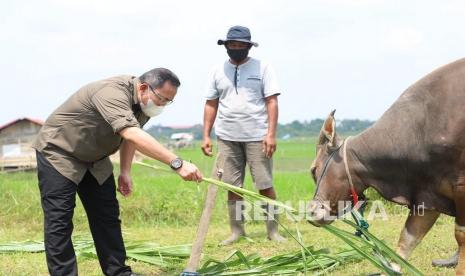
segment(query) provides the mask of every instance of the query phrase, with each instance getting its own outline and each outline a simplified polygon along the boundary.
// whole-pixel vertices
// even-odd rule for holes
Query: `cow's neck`
[[[403,159],[395,148],[397,145],[388,133],[383,134],[379,133],[379,129],[368,129],[368,130],[350,139],[347,151],[349,165],[351,174],[354,179],[354,184],[359,192],[371,187],[378,191],[385,198],[401,204],[408,204],[408,199],[404,197],[409,192],[402,191],[403,187],[407,187],[406,182],[408,178],[405,163],[403,163],[408,161]]]

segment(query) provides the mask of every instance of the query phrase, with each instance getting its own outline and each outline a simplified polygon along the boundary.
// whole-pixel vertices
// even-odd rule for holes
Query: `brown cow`
[[[398,245],[398,254],[407,259],[412,251],[430,229],[441,213],[456,217],[455,237],[459,247],[459,262],[456,268],[456,275],[465,275],[465,83],[465,59],[461,59],[436,70],[409,87],[372,127],[345,142],[336,135],[334,112],[329,115],[322,128],[317,148],[317,155],[311,169],[317,188],[314,198],[309,205],[309,213],[318,219],[311,221],[316,226],[331,223],[334,218],[327,218],[329,214],[336,214],[338,202],[352,200],[351,189],[360,196],[370,186],[386,199],[410,207],[410,214],[401,233]],[[424,206],[424,213],[414,211],[417,206]]]

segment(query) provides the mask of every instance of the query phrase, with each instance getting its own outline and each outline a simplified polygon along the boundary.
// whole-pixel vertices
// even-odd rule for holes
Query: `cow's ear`
[[[336,110],[333,110],[329,115],[325,121],[320,132],[319,143],[320,145],[326,143],[327,141],[331,147],[335,144],[336,132],[335,128],[336,126],[336,122],[334,116]]]
[[[327,150],[329,153],[332,152],[336,150],[342,145],[343,141],[336,133],[335,135],[332,142],[328,142],[328,145]]]

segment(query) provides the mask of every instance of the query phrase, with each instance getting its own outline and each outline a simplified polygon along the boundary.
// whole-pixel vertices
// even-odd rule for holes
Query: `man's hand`
[[[212,145],[210,137],[205,137],[203,140],[202,147],[201,147],[204,154],[204,155],[212,157],[211,156],[213,155],[212,150]]]
[[[183,166],[175,171],[185,180],[188,181],[193,181],[200,182],[204,179],[201,173],[197,167],[193,164],[186,161],[183,161]]]
[[[276,138],[273,136],[267,135],[263,141],[263,146],[262,150],[265,154],[267,158],[271,158],[276,150]]]
[[[132,180],[129,174],[120,174],[120,175],[118,178],[118,188],[117,190],[125,197],[129,196],[132,192],[133,187],[132,182]]]

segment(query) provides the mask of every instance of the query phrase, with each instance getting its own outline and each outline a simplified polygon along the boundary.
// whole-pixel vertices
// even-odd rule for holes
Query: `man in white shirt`
[[[202,150],[205,155],[212,156],[212,143],[210,137],[210,133],[216,118],[215,132],[218,143],[218,150],[225,159],[222,180],[233,185],[242,187],[245,175],[245,165],[249,165],[254,184],[261,194],[275,200],[276,196],[273,186],[272,171],[272,156],[276,149],[276,133],[278,113],[278,96],[280,92],[274,72],[270,65],[262,61],[247,56],[252,46],[258,47],[258,43],[252,42],[249,29],[242,26],[234,26],[229,29],[226,40],[218,40],[218,45],[224,45],[230,59],[214,69],[210,76],[204,112],[204,126]],[[243,198],[229,191],[228,196],[228,205],[232,235],[220,244],[224,245],[231,244],[245,234],[243,223],[244,219],[242,212]],[[286,241],[278,232],[277,214],[274,206],[266,205],[262,206],[266,211],[266,223],[268,239],[276,241]]]

